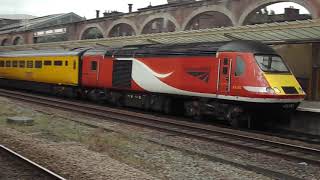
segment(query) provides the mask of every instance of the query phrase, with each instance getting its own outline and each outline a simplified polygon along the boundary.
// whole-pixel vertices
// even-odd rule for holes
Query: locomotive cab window
[[[257,63],[262,71],[266,72],[275,73],[288,73],[290,72],[288,68],[280,56],[270,55],[256,55],[255,58]]]
[[[19,61],[19,66],[20,68],[24,68],[25,66],[25,61]]]
[[[96,71],[97,69],[97,61],[91,61],[91,69],[92,71]]]
[[[0,61],[0,67],[4,67],[4,61]]]
[[[68,61],[65,61],[65,66],[68,66]]]
[[[235,76],[241,76],[245,71],[245,63],[242,57],[241,56],[237,56],[236,61],[236,65]]]

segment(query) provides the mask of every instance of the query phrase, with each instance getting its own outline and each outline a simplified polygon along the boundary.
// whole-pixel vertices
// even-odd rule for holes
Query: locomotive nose
[[[305,95],[305,93],[294,76],[291,74],[265,74],[265,77],[270,86],[274,91],[277,95]]]

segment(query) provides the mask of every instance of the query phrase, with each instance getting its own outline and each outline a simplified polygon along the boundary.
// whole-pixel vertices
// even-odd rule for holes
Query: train
[[[167,114],[180,113],[196,120],[206,117],[214,117],[225,120],[233,126],[239,127],[249,124],[255,117],[276,116],[273,118],[288,117],[305,97],[305,93],[291,71],[288,66],[272,47],[257,41],[230,41],[232,42],[208,43],[172,44],[156,44],[116,47],[77,48],[70,50],[37,50],[0,52],[0,86],[5,87],[29,90],[73,98],[86,98],[94,101],[105,102],[119,106],[130,107]]]

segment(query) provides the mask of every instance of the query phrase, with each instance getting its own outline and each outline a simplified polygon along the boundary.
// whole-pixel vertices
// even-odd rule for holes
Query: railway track
[[[256,133],[248,133],[244,135],[235,130],[226,130],[212,126],[189,122],[182,121],[150,115],[105,107],[74,101],[69,101],[24,93],[5,90],[0,89],[0,96],[4,96],[10,98],[31,103],[80,113],[104,119],[113,120],[155,129],[168,132],[187,136],[204,140],[218,143],[244,149],[251,151],[274,155],[291,160],[313,164],[320,166],[320,149],[317,149],[310,147],[301,146],[294,144],[279,142],[270,138],[261,138],[255,137]]]
[[[10,149],[2,145],[0,145],[0,179],[31,179],[35,180],[39,179],[54,180],[65,180],[64,178],[41,166],[24,157]]]
[[[305,142],[307,143],[316,145],[320,145],[320,136],[318,135],[307,134],[305,133],[294,131],[287,130],[281,129],[271,129],[264,132],[259,131],[262,132],[260,133],[270,136],[274,136],[282,138],[288,139]]]

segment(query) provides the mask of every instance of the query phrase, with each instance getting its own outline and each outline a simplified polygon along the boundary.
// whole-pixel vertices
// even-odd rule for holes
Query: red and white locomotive
[[[168,113],[177,109],[183,109],[186,115],[199,118],[203,115],[214,115],[228,120],[234,125],[238,125],[240,120],[247,120],[254,113],[287,113],[295,109],[304,98],[305,94],[297,81],[279,55],[270,47],[259,42],[251,41],[235,41],[223,45],[216,44],[160,45],[103,50],[90,50],[83,54],[82,77],[81,86],[91,92],[90,96],[97,100],[103,97],[113,103],[150,110],[161,111]]]

